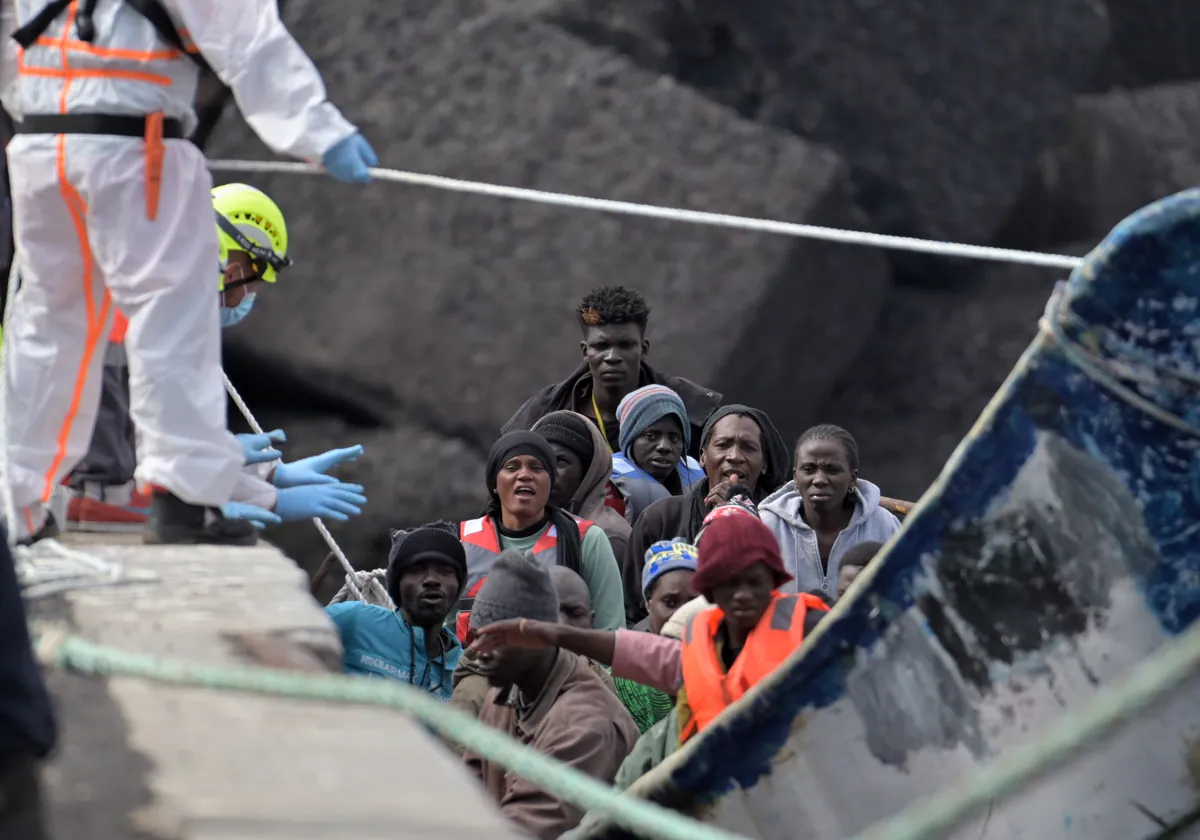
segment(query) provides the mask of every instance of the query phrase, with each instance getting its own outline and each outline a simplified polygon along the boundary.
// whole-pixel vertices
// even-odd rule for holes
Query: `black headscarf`
[[[495,490],[498,473],[506,461],[520,455],[529,455],[538,459],[549,473],[551,493],[556,480],[556,457],[549,443],[539,434],[528,431],[515,431],[504,435],[493,445],[486,463],[486,481],[490,497],[484,513],[493,519],[498,530],[502,530],[502,510],[499,497]],[[557,543],[557,564],[581,574],[582,564],[582,546],[577,522],[569,513],[548,503],[545,508],[546,518],[555,526]]]
[[[757,409],[738,404],[721,406],[709,416],[703,427],[700,442],[701,452],[707,444],[717,423],[722,419],[731,415],[746,416],[753,420],[761,430],[764,456],[764,469],[752,494],[752,499],[756,505],[789,480],[791,471],[791,450],[765,413]],[[688,500],[689,512],[686,536],[689,542],[695,539],[709,510],[703,502],[710,492],[709,481],[706,477],[690,488]]]

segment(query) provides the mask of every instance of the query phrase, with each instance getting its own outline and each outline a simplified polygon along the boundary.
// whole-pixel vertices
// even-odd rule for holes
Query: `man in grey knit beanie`
[[[557,623],[559,617],[557,595],[549,572],[534,560],[519,551],[508,549],[495,561],[473,602],[470,617],[470,629],[476,630],[505,619],[532,619]],[[543,674],[553,663],[556,651],[508,648],[480,656],[478,665],[491,685],[502,687],[518,685],[535,674]]]

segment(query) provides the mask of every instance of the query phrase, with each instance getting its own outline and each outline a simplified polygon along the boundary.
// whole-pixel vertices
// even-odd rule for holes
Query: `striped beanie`
[[[653,543],[646,551],[642,577],[642,590],[644,598],[648,598],[648,593],[657,579],[668,572],[682,569],[696,571],[698,564],[698,552],[695,546],[687,543],[681,538],[669,541],[664,540]]]
[[[691,425],[683,402],[676,392],[665,386],[655,384],[642,387],[631,392],[622,399],[617,408],[617,417],[620,428],[619,441],[620,450],[628,455],[633,442],[648,428],[666,416],[675,416],[681,423],[685,453],[691,449]]]

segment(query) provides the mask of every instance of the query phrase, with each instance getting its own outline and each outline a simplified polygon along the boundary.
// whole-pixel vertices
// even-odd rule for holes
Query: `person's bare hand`
[[[510,619],[499,621],[477,630],[475,640],[469,647],[470,652],[477,655],[491,652],[501,647],[515,647],[531,649],[542,649],[556,646],[554,632],[558,626],[553,623],[527,619]]]
[[[711,508],[728,501],[729,493],[733,486],[744,483],[744,477],[739,474],[734,473],[710,489],[709,493],[706,497],[704,503],[706,507]]]

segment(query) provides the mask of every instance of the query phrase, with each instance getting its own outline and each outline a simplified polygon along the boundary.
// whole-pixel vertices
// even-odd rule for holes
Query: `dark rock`
[[[1112,88],[1134,88],[1174,81],[1200,79],[1200,54],[1195,47],[1200,41],[1200,5],[1192,0],[1105,0],[1112,32],[1111,42],[1102,60],[1096,90],[1103,91]]]
[[[1056,279],[1065,279],[1064,271],[1016,265],[991,267],[981,266],[955,290],[934,291],[897,287],[892,291],[879,324],[869,337],[868,345],[822,413],[822,421],[840,424],[855,436],[860,447],[862,477],[879,484],[884,495],[916,500],[932,483],[1034,337]],[[1060,253],[1083,256],[1090,246],[1073,245],[1054,249]]]
[[[1042,153],[1038,168],[999,241],[1013,247],[1042,249],[1052,242],[1073,241],[1099,242],[1122,218],[1153,201],[1200,183],[1200,152],[1195,139],[1200,130],[1200,82],[1163,85],[1135,91],[1118,91],[1079,98],[1066,135]]]
[[[963,3],[956,0],[903,3],[791,0],[769,4],[722,0],[529,0],[524,7],[591,41],[631,55],[643,65],[692,85],[749,117],[781,127],[834,149],[851,164],[860,204],[884,232],[978,242],[988,241],[1011,209],[1040,149],[1057,136],[1075,94],[1090,83],[1108,34],[1105,13],[1095,0]]]
[[[287,216],[295,268],[256,306],[254,325],[231,335],[232,344],[388,425],[412,422],[468,442],[482,453],[517,406],[537,388],[560,379],[578,361],[579,330],[571,313],[580,296],[593,286],[620,282],[643,289],[651,304],[655,363],[774,412],[784,424],[806,416],[857,352],[890,283],[886,263],[878,251],[784,237],[617,216],[384,183],[347,187],[319,177],[275,176],[249,178],[277,199]],[[292,1],[288,24],[326,74],[331,97],[362,125],[384,164],[461,178],[658,204],[855,228],[866,224],[850,197],[845,169],[833,153],[749,121],[695,93],[536,20],[484,13],[471,3],[377,4],[349,17],[337,3]],[[228,123],[211,144],[213,157],[258,156],[261,148],[244,126]]]
[[[283,428],[288,435],[284,459],[292,461],[331,449],[360,444],[365,448],[364,456],[335,470],[342,481],[363,485],[369,501],[362,514],[346,523],[325,522],[332,534],[356,569],[370,569],[386,565],[390,529],[415,526],[439,519],[460,519],[477,515],[486,498],[483,460],[461,442],[437,436],[419,428],[363,429],[332,418],[294,418],[267,412],[258,418],[265,428]],[[269,529],[264,535],[311,575],[329,551],[312,522],[300,522]],[[339,571],[335,576],[337,583],[325,596],[331,596],[343,578]]]

